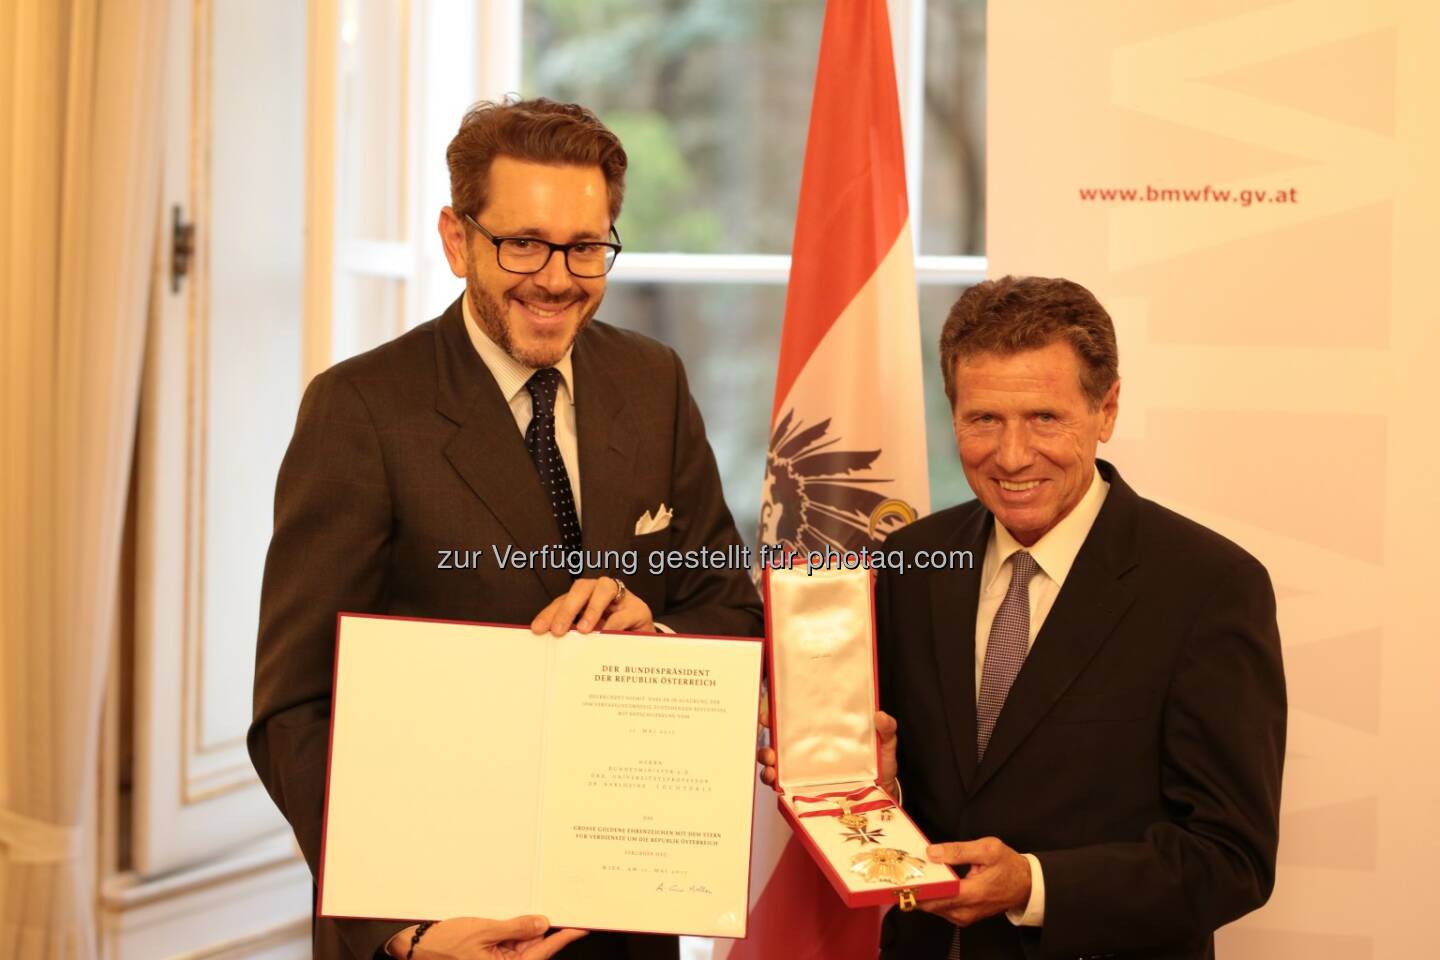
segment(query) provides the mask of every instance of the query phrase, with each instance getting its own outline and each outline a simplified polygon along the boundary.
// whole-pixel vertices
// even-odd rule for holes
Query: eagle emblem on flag
[[[918,513],[912,505],[878,491],[894,480],[868,475],[881,450],[836,449],[843,439],[830,435],[831,422],[828,418],[808,427],[791,409],[780,419],[769,442],[760,523],[760,542],[780,544],[797,551],[823,550],[828,546],[840,551],[878,548],[890,532],[914,520]]]

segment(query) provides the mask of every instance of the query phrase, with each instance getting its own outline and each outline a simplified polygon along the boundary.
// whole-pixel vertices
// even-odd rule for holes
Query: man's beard
[[[598,298],[581,315],[573,333],[565,342],[555,345],[545,343],[532,348],[521,347],[515,343],[508,325],[504,307],[483,290],[473,268],[467,271],[467,294],[474,317],[481,330],[511,358],[528,367],[535,369],[554,366],[562,358],[578,336],[586,327],[598,309]],[[538,290],[527,299],[537,304],[569,305],[579,299],[575,296],[550,298]]]

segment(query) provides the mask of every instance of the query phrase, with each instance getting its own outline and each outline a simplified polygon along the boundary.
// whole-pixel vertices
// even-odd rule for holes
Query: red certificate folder
[[[902,909],[912,909],[917,901],[955,896],[959,879],[950,867],[924,860],[928,840],[879,784],[879,745],[873,718],[878,706],[878,676],[875,647],[873,575],[868,569],[834,570],[798,566],[766,570],[767,652],[779,809],[842,899],[851,907],[898,903]]]

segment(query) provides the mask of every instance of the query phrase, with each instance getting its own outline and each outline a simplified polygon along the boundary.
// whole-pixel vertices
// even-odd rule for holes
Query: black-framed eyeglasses
[[[577,278],[596,278],[606,276],[622,248],[618,233],[612,224],[609,231],[615,242],[585,240],[566,244],[554,243],[534,237],[520,236],[496,236],[482,226],[468,213],[463,218],[495,246],[498,265],[508,272],[519,274],[534,274],[543,270],[557,251],[561,252],[568,271]]]

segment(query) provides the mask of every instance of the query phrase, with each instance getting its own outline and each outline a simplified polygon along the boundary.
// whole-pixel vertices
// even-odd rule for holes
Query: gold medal
[[[881,847],[876,849],[863,851],[852,856],[850,870],[860,875],[867,881],[889,883],[897,886],[924,876],[924,861],[910,855],[905,851],[894,848]]]
[[[853,811],[854,802],[847,798],[841,797],[834,800],[841,810],[840,823],[853,830],[860,830],[868,825],[868,819],[864,813],[857,813]]]

